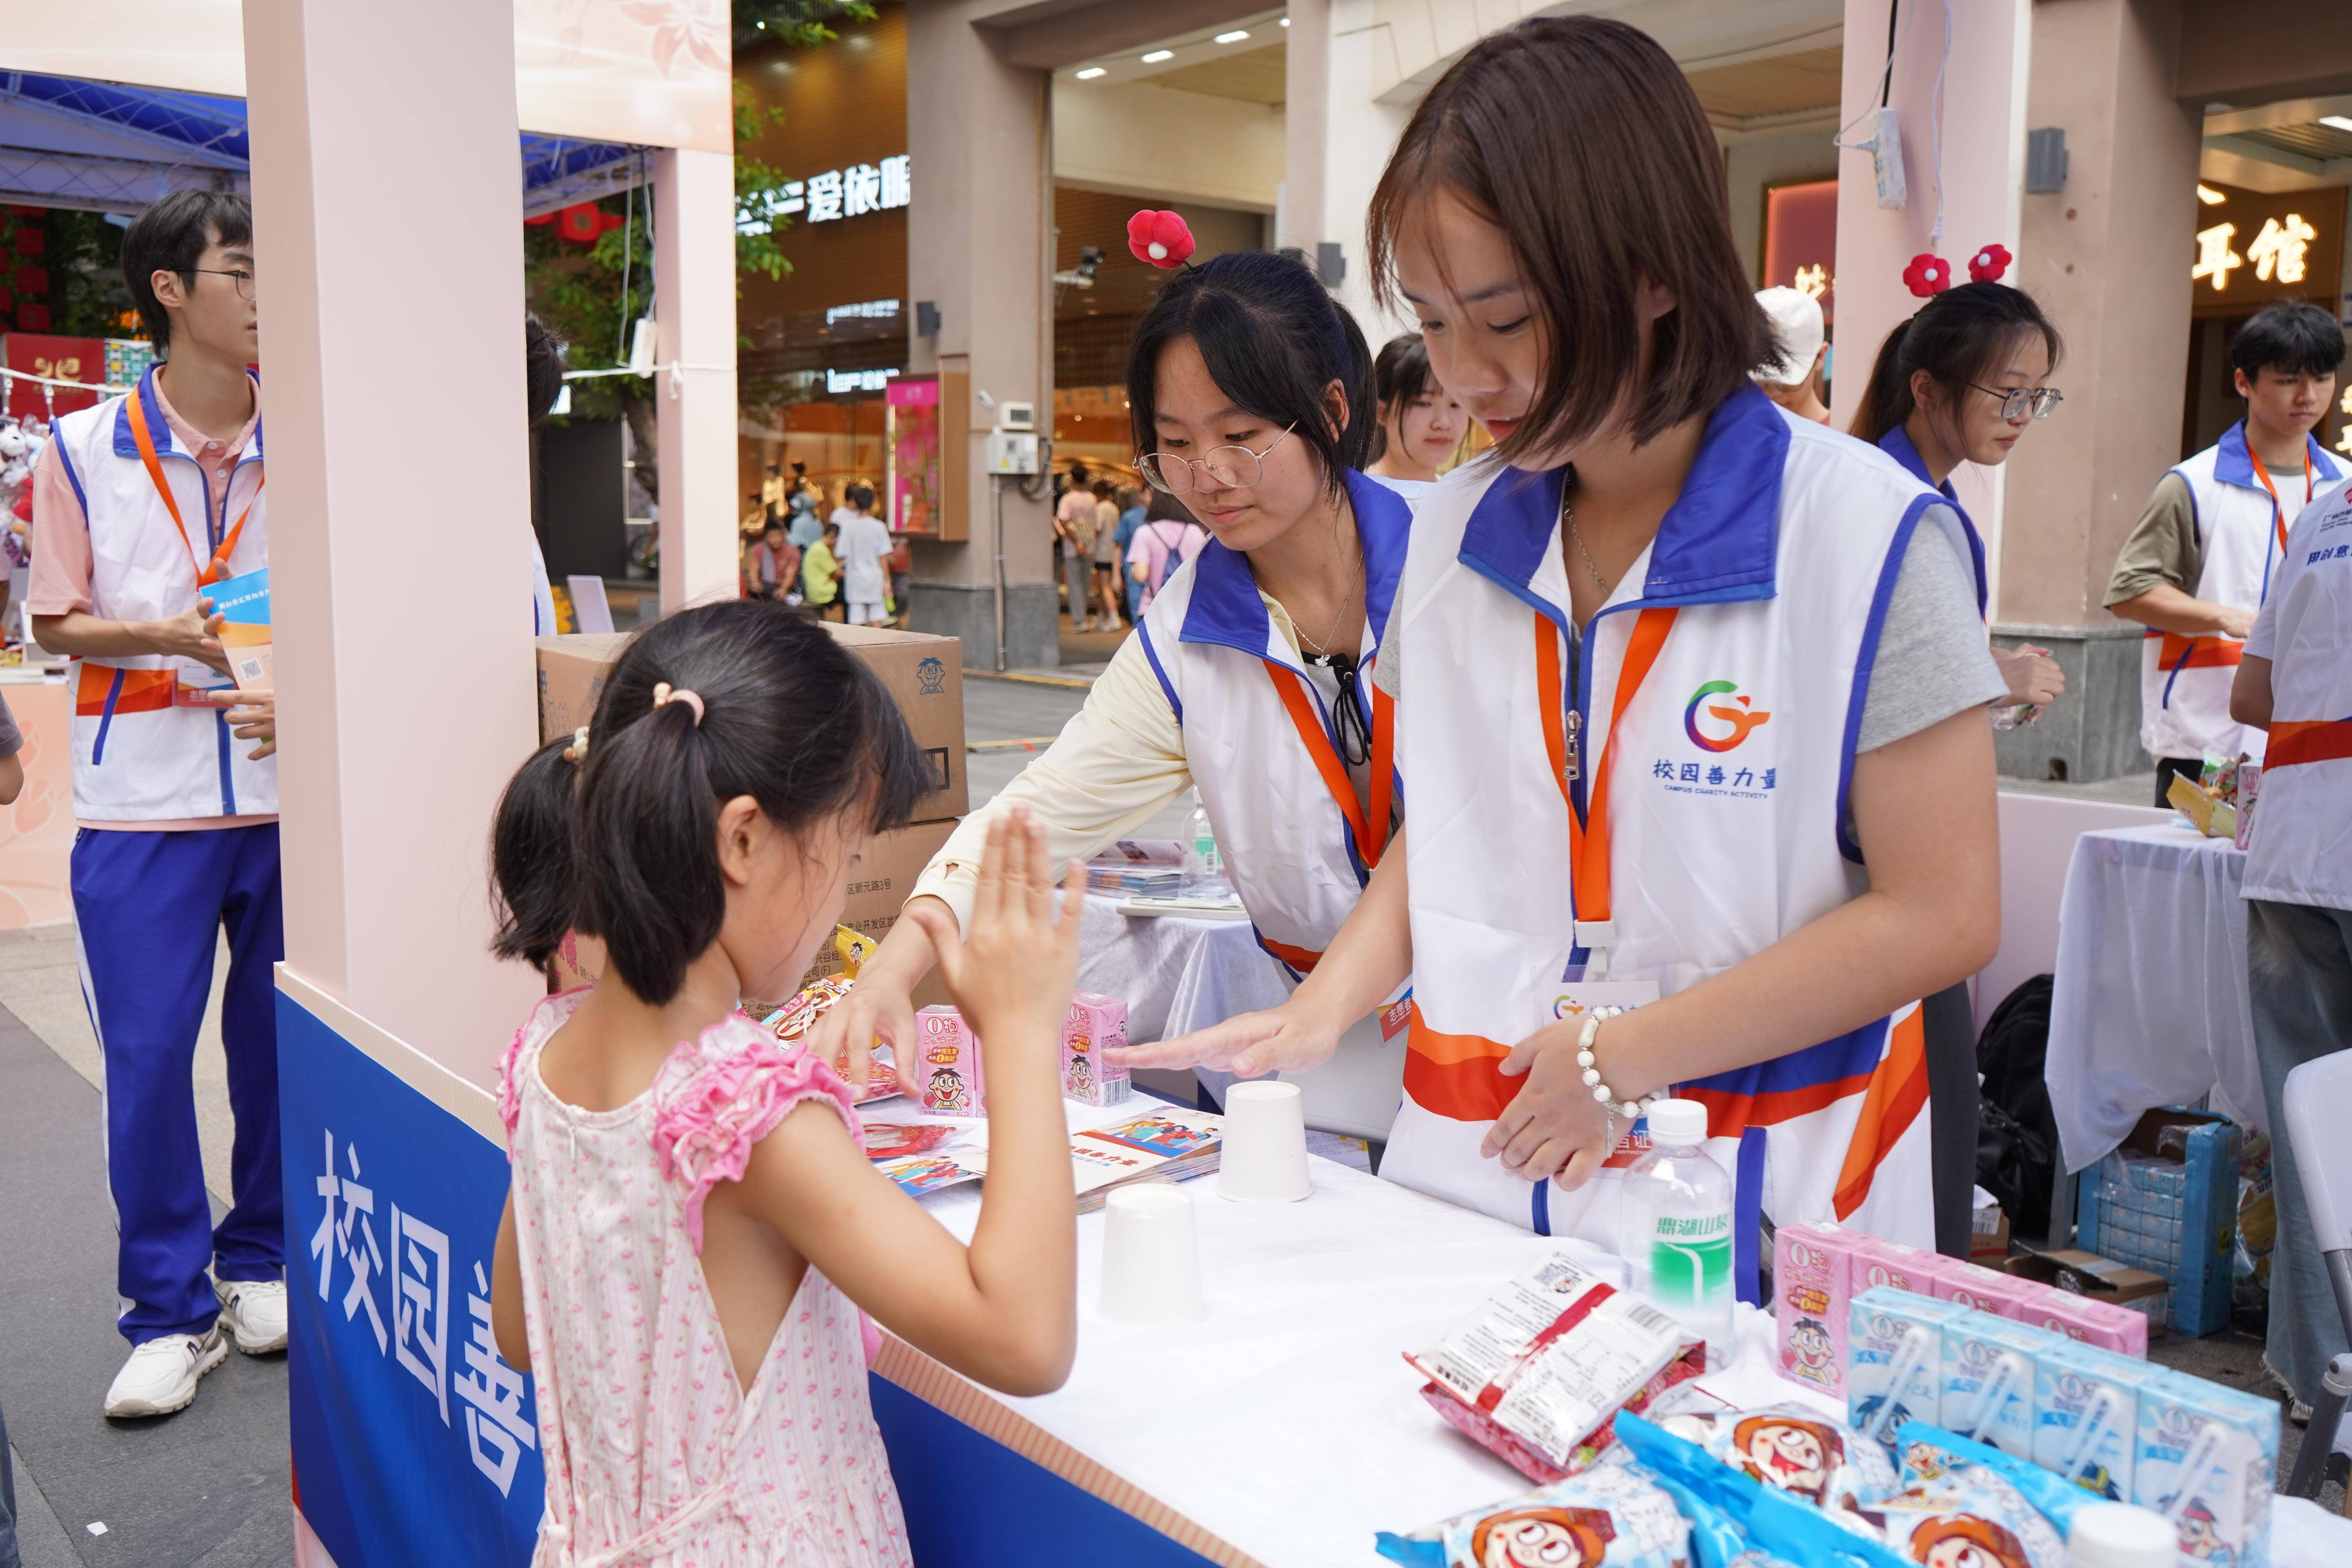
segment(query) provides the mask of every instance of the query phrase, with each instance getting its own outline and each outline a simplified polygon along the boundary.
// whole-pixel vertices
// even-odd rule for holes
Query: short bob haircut
[[[2233,369],[2245,373],[2250,381],[2258,380],[2262,370],[2273,369],[2286,375],[2329,375],[2339,370],[2346,357],[2345,337],[2332,312],[2315,303],[2301,300],[2277,301],[2258,311],[2244,323],[2231,343],[2230,353]]]
[[[1318,457],[1326,492],[1336,498],[1344,491],[1344,472],[1368,463],[1377,427],[1369,347],[1358,324],[1296,254],[1238,250],[1222,254],[1197,269],[1183,269],[1170,278],[1136,327],[1126,378],[1136,450],[1146,454],[1157,448],[1156,380],[1161,354],[1171,342],[1187,336],[1194,342],[1214,383],[1240,409],[1284,427]],[[1345,426],[1333,430],[1326,393],[1335,380],[1342,386],[1346,406]]]
[[[195,268],[206,248],[215,242],[229,246],[251,243],[251,208],[245,198],[233,194],[189,188],[167,195],[142,210],[125,232],[121,253],[121,268],[137,311],[158,352],[168,355],[171,330],[168,313],[152,289],[152,273],[161,270],[180,273],[184,285],[193,288]]]
[[[1774,357],[1774,337],[1732,241],[1723,160],[1696,95],[1673,60],[1648,35],[1613,19],[1581,16],[1530,18],[1481,40],[1451,67],[1416,109],[1376,189],[1367,218],[1368,252],[1376,292],[1384,306],[1398,307],[1397,251],[1404,227],[1445,191],[1504,230],[1549,344],[1541,383],[1521,424],[1499,447],[1506,462],[1577,447],[1623,409],[1637,445],[1709,410],[1746,385],[1751,368]],[[1636,294],[1643,279],[1672,291],[1676,307],[1654,323],[1646,380],[1634,377],[1643,352]]]

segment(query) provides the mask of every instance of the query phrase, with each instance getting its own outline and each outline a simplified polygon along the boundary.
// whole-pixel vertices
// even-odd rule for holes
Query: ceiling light
[[[1173,50],[1164,48],[1146,53],[1140,57],[1140,63],[1154,64],[1165,61],[1173,58]]]
[[[1216,43],[1222,45],[1231,44],[1247,39],[1251,36],[1246,29],[1231,31],[1216,35],[1213,40]]]
[[[1106,68],[1097,66],[1085,68],[1075,73],[1076,80],[1090,80],[1100,78],[1107,74]]]
[[[2200,202],[2209,205],[2224,204],[2228,198],[2224,194],[2201,184],[2195,188]]]
[[[2335,115],[2322,116],[2317,123],[2345,132],[2352,132],[2352,117]]]
[[[1291,26],[1291,21],[1287,16],[1284,16],[1278,21],[1278,26],[1286,28]]]

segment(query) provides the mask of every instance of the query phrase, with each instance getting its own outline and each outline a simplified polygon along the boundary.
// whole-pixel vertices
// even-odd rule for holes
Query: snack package
[[[1896,1471],[1883,1447],[1804,1405],[1786,1405],[1693,1415],[1668,1415],[1653,1408],[1642,1417],[1660,1429],[1696,1445],[1718,1462],[1814,1507],[1861,1516],[1901,1488]]]
[[[849,993],[853,982],[844,975],[820,978],[781,1006],[762,1016],[759,1021],[781,1040],[796,1040],[803,1037],[825,1013]],[[903,1093],[891,1047],[877,1038],[872,1044],[868,1081],[863,1089],[856,1091],[856,1103],[864,1104]]]
[[[2236,801],[2240,764],[2239,760],[2223,757],[2216,753],[2208,752],[2203,756],[2199,781],[2200,786],[2208,794],[2223,802],[2234,805]]]
[[[1684,1568],[1688,1562],[1689,1528],[1672,1498],[1635,1465],[1595,1469],[1402,1536],[1383,1531],[1375,1536],[1380,1555],[1414,1568]]]
[[[1066,1097],[1092,1106],[1106,1107],[1123,1103],[1132,1096],[1131,1083],[1126,1068],[1108,1062],[1105,1052],[1126,1046],[1127,1009],[1125,1002],[1096,993],[1081,991],[1074,994],[1063,1033],[1063,1091]]]
[[[1821,1510],[1710,1458],[1701,1447],[1630,1413],[1616,1421],[1620,1440],[1630,1451],[1638,1468],[1671,1497],[1690,1526],[1690,1556],[1696,1568],[1779,1568],[1782,1563],[1811,1568],[1910,1568],[1906,1560],[1886,1547],[1874,1525],[1843,1510]]]
[[[1941,1388],[1938,1426],[2028,1461],[2032,1458],[2034,1395],[2038,1352],[2053,1342],[2053,1336],[1973,1310],[1942,1325]]]
[[[2110,1301],[2103,1301],[2038,1283],[2021,1303],[2020,1321],[2028,1327],[2054,1331],[2077,1342],[2136,1359],[2146,1359],[2148,1316]]]
[[[1609,1446],[1611,1420],[1628,1402],[1649,1397],[1704,1370],[1704,1349],[1672,1319],[1585,1269],[1563,1253],[1547,1258],[1509,1282],[1430,1350],[1404,1359],[1431,1380],[1423,1396],[1451,1424],[1536,1480],[1552,1481],[1589,1465]]]
[[[2030,1462],[1923,1422],[1906,1422],[1896,1433],[1906,1486],[1942,1479],[1970,1468],[1980,1468],[2000,1478],[2064,1537],[2071,1537],[2074,1516],[2083,1509],[2097,1505],[2100,1500]]]
[[[1895,1428],[1905,1419],[1934,1416],[1941,1411],[1942,1326],[1968,1310],[1955,1304],[1886,1287],[1875,1287],[1855,1295],[1849,1314],[1846,1389],[1850,1426],[1884,1445],[1892,1445]]]
[[[1833,1394],[1843,1393],[1850,1294],[1849,1263],[1856,1235],[1825,1222],[1808,1221],[1781,1226],[1775,1234],[1774,1285],[1779,1371],[1782,1376]]]
[[[2233,833],[2233,847],[2242,852],[2250,847],[2252,820],[2259,795],[2260,782],[2263,763],[2254,760],[2242,760],[2239,764],[2236,798],[2237,816]]]
[[[916,1059],[909,1067],[916,1097],[925,1111],[957,1118],[978,1118],[985,1115],[984,1079],[980,1041],[952,1005],[926,1006],[916,1015]]]
[[[2017,1321],[2023,1321],[2025,1310],[2038,1292],[2046,1289],[2036,1282],[1969,1262],[1946,1258],[1931,1294],[1978,1311]]]
[[[2229,1564],[2233,1568],[2266,1568],[2273,1479],[2277,1466],[2280,1411],[2274,1399],[2233,1390],[2184,1374],[2163,1372],[2140,1388],[2130,1501],[2163,1513],[2176,1527],[2182,1558]]]
[[[1918,1481],[1884,1502],[1879,1512],[1887,1544],[1910,1562],[1946,1568],[2067,1568],[2069,1555],[2060,1532],[2008,1480],[1986,1467],[1961,1463],[1937,1478]]]
[[[2140,1387],[2158,1373],[2147,1364],[2090,1347],[2070,1342],[2045,1347],[2036,1357],[2034,1462],[2097,1497],[2117,1501],[2132,1501]]]

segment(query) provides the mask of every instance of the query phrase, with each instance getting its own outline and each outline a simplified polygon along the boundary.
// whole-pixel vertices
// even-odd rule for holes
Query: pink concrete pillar
[[[1967,258],[1990,242],[2019,251],[2031,0],[1905,0],[1888,96],[1900,121],[1908,202],[1898,211],[1877,205],[1872,153],[1850,149],[1840,153],[1836,261],[1837,315],[1832,418],[1843,428],[1858,405],[1877,351],[1887,331],[1919,306],[1901,279],[1909,258],[1932,247],[1953,264],[1956,280],[1965,281]],[[1846,0],[1841,121],[1855,121],[1843,134],[1848,143],[1870,139],[1886,60],[1890,0]],[[2001,528],[2000,470],[1965,470],[1955,481],[1997,564]],[[1941,205],[1941,240],[1933,236]]]
[[[736,434],[736,340],[733,162],[730,155],[687,149],[662,149],[654,157],[657,361],[656,385],[659,438],[660,597],[665,614],[691,603],[736,596],[740,591]]]
[[[542,987],[524,967],[492,962],[485,884],[487,832],[497,794],[535,742],[522,334],[522,263],[512,8],[452,0],[363,6],[337,0],[245,0],[243,10],[261,310],[278,693],[288,969],[379,1027],[477,1082],[489,1082],[498,1048]]]

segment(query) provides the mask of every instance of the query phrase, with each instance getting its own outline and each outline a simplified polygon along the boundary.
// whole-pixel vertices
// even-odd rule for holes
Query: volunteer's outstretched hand
[[[1205,1067],[1249,1079],[1277,1071],[1305,1071],[1325,1065],[1334,1053],[1344,1026],[1336,1026],[1319,1010],[1303,1007],[1296,997],[1279,1008],[1235,1016],[1216,1025],[1171,1040],[1137,1045],[1106,1052],[1112,1064],[1129,1068],[1180,1068]]]
[[[1526,1081],[1495,1122],[1481,1145],[1482,1156],[1499,1159],[1506,1168],[1528,1180],[1554,1179],[1563,1190],[1573,1191],[1586,1184],[1611,1154],[1612,1121],[1606,1110],[1584,1083],[1575,1058],[1581,1019],[1548,1025],[1515,1046],[1497,1070],[1509,1077],[1524,1077]]]

